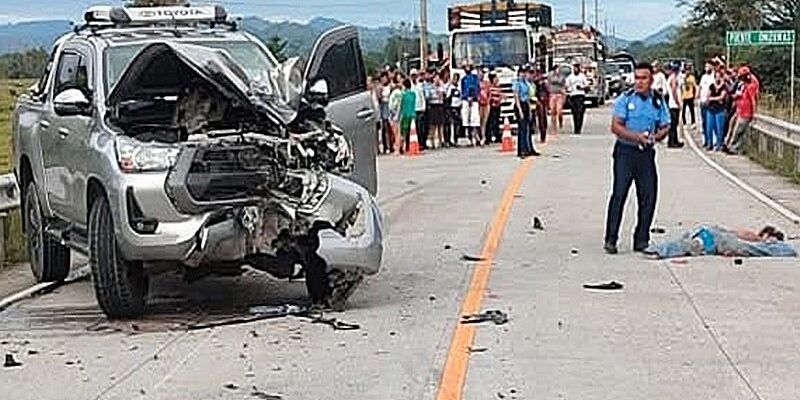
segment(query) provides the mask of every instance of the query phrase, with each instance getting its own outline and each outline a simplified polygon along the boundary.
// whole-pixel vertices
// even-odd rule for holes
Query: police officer
[[[654,72],[651,64],[641,63],[635,67],[635,87],[621,96],[615,101],[611,130],[617,137],[613,155],[613,189],[608,208],[604,250],[610,254],[616,254],[618,235],[624,207],[631,184],[635,182],[638,205],[637,226],[634,235],[634,251],[643,252],[649,245],[649,232],[655,210],[657,194],[657,175],[654,144],[667,136],[670,124],[670,117],[668,107],[663,98],[655,93],[652,88]]]

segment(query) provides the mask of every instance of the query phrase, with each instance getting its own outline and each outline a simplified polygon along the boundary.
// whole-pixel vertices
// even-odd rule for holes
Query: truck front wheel
[[[27,249],[33,274],[38,282],[52,282],[65,280],[70,269],[70,249],[60,243],[45,232],[45,223],[41,211],[35,183],[32,181],[27,184],[22,211],[23,221],[27,242]]]
[[[89,226],[90,264],[95,292],[98,303],[103,312],[110,318],[121,318],[132,317],[140,314],[144,311],[148,285],[148,281],[141,262],[134,262],[123,259],[118,250],[110,207],[105,197],[101,196],[93,202],[89,217]]]

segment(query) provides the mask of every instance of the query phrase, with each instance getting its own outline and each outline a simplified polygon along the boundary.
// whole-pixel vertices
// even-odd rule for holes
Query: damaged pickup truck
[[[340,310],[364,276],[378,273],[382,256],[382,221],[376,202],[375,134],[371,134],[371,109],[356,31],[351,27],[336,28],[320,37],[307,63],[294,58],[280,65],[261,43],[229,22],[222,7],[197,7],[95,7],[86,12],[86,25],[57,41],[47,72],[29,93],[20,98],[13,117],[15,173],[23,193],[21,208],[33,273],[39,281],[63,280],[69,272],[71,249],[88,255],[98,304],[108,317],[129,317],[145,312],[149,277],[155,265],[182,268],[190,274],[236,274],[246,265],[281,279],[304,277],[312,303]]]

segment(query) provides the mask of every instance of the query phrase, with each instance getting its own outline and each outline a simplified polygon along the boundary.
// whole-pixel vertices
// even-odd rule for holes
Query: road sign
[[[795,44],[796,36],[795,31],[791,30],[767,30],[763,31],[730,31],[726,32],[726,42],[727,46],[786,46]]]

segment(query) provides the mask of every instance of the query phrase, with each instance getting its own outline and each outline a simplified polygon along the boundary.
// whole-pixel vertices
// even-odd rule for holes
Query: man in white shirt
[[[703,138],[707,137],[706,134],[707,126],[706,119],[708,110],[707,105],[711,87],[715,83],[714,70],[714,65],[710,62],[706,62],[705,67],[705,73],[701,78],[699,86],[700,86],[699,96],[700,100],[701,119],[703,134]]]
[[[659,62],[653,62],[653,68],[655,72],[653,79],[652,90],[667,100],[666,95],[668,95],[668,88],[667,79],[662,67]]]
[[[412,84],[412,89],[415,93],[416,101],[416,124],[418,137],[420,148],[424,150],[426,146],[427,133],[426,108],[426,98],[424,89],[425,71],[419,71],[413,68],[410,72],[410,76]]]
[[[585,102],[586,90],[588,87],[588,80],[582,71],[580,64],[575,64],[571,75],[567,77],[565,84],[567,91],[568,101],[573,118],[574,134],[581,134],[584,120],[585,108]]]

